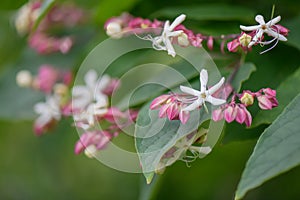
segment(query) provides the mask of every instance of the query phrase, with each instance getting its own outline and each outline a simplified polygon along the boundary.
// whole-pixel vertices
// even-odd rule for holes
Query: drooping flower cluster
[[[200,73],[200,91],[184,86],[179,86],[183,94],[172,93],[168,95],[163,95],[158,97],[153,100],[150,106],[150,109],[160,109],[159,114],[160,118],[166,117],[170,120],[175,120],[179,119],[184,125],[188,121],[189,117],[189,112],[194,110],[199,109],[203,106],[206,107],[205,102],[208,102],[216,106],[226,103],[225,99],[220,99],[213,96],[222,86],[225,80],[224,77],[215,85],[207,89],[208,75],[207,70],[203,69]]]
[[[167,51],[169,55],[174,57],[176,53],[172,44],[178,44],[183,47],[191,45],[197,47],[202,47],[202,42],[206,41],[208,49],[212,50],[214,45],[214,40],[220,40],[220,49],[223,54],[226,41],[232,39],[234,39],[226,44],[229,52],[235,52],[239,49],[246,52],[251,50],[251,46],[259,44],[266,45],[276,42],[269,50],[276,46],[278,41],[287,41],[288,29],[281,25],[277,24],[280,21],[281,17],[279,16],[265,23],[263,16],[257,15],[254,19],[260,24],[255,26],[240,26],[241,30],[247,32],[252,31],[249,33],[234,34],[215,36],[209,36],[199,33],[195,33],[191,30],[187,29],[182,23],[186,17],[183,13],[175,19],[171,24],[169,20],[164,22],[156,20],[152,21],[148,19],[143,19],[139,17],[134,17],[127,13],[125,13],[120,16],[111,18],[106,22],[104,28],[106,31],[107,35],[113,38],[119,38],[131,34],[139,34],[153,32],[157,36],[152,36],[149,34],[144,37],[137,36],[145,40],[150,40],[154,49]],[[264,33],[274,38],[268,41],[263,41],[264,37]],[[265,51],[261,53],[267,52]]]
[[[231,101],[227,104],[223,105],[219,108],[213,111],[213,115],[212,119],[215,121],[218,121],[224,118],[226,122],[230,123],[234,121],[235,121],[241,124],[245,123],[247,127],[251,126],[252,121],[252,117],[250,112],[246,109],[250,106],[252,106],[256,98],[258,102],[259,107],[264,110],[270,110],[278,106],[278,102],[276,98],[276,91],[269,88],[264,88],[256,92],[252,92],[247,90],[245,92],[244,90],[242,94],[234,94],[232,97]]]
[[[30,1],[26,4],[21,7],[18,12],[15,19],[15,25],[17,32],[21,35],[29,34],[28,38],[28,42],[29,46],[35,50],[40,54],[47,54],[55,52],[60,52],[64,54],[68,52],[72,46],[74,42],[72,36],[65,36],[61,37],[51,36],[50,32],[54,28],[60,27],[65,28],[72,27],[80,23],[84,20],[84,13],[82,9],[70,4],[54,5],[51,9],[47,14],[47,16],[43,18],[39,25],[35,31],[35,24],[41,12],[42,2],[37,0],[38,1]]]

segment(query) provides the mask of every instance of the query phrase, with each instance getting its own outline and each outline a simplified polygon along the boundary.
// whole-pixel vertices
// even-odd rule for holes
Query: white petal
[[[111,80],[110,76],[108,75],[104,75],[98,79],[96,87],[97,88],[96,91],[103,91],[109,84]]]
[[[53,118],[49,115],[45,114],[44,115],[40,115],[36,120],[35,123],[40,127],[42,127],[49,123],[52,119]]]
[[[210,95],[208,97],[207,95],[206,101],[212,104],[213,105],[217,106],[222,104],[226,103],[226,100],[222,99],[219,99],[214,97]]]
[[[185,93],[195,96],[200,96],[201,95],[200,91],[198,91],[189,87],[184,86],[180,86],[180,90]]]
[[[225,79],[223,76],[220,81],[208,90],[208,93],[211,95],[215,93],[215,92],[221,88],[225,80]]]
[[[179,25],[185,20],[186,16],[187,15],[182,14],[176,18],[170,26],[169,29],[171,31],[177,26]]]
[[[270,27],[274,25],[280,21],[281,20],[281,16],[277,16],[277,17],[270,20],[267,24],[268,27]]]
[[[200,73],[200,85],[201,83],[200,88],[201,93],[204,93],[202,92],[206,91],[207,84],[208,80],[208,75],[207,70],[203,69],[202,69]]]
[[[244,31],[252,31],[256,30],[260,28],[260,25],[248,26],[246,26],[240,25],[240,29]]]
[[[183,33],[183,32],[184,31],[181,30],[177,31],[170,32],[166,35],[169,37],[176,37]]]
[[[168,53],[168,55],[172,55],[170,56],[174,57],[176,56],[176,53],[172,45],[170,40],[167,38],[166,39],[164,42],[166,47],[166,49]]]
[[[37,114],[41,114],[46,112],[48,110],[47,106],[44,102],[40,102],[34,105],[34,110]]]
[[[269,30],[265,32],[270,36],[275,37],[273,38],[277,38],[282,41],[287,41],[287,38],[284,36],[272,30]]]
[[[197,100],[193,102],[193,103],[186,107],[181,110],[183,111],[193,111],[194,110],[203,104],[203,101],[200,99]]]
[[[262,29],[259,29],[259,30],[256,34],[252,39],[252,40],[249,44],[248,46],[249,48],[254,44],[260,40],[264,32]]]
[[[261,25],[265,24],[264,17],[262,15],[258,15],[255,17],[255,21],[256,21]]]
[[[96,104],[100,106],[101,104],[101,107],[107,107],[108,103],[108,97],[104,94],[101,93],[95,96],[96,102]]]
[[[170,27],[170,23],[169,20],[167,20],[164,25],[163,33],[164,32],[165,32],[171,29],[168,28]]]
[[[90,89],[94,89],[97,79],[98,76],[96,71],[92,69],[90,69],[86,74],[84,78],[84,80],[86,84]]]

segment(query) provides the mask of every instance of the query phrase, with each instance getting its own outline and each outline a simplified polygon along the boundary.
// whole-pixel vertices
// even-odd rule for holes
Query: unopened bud
[[[239,36],[239,41],[240,43],[243,47],[247,47],[251,41],[252,37],[249,35],[245,33],[244,32],[240,38]]]
[[[86,148],[84,152],[87,157],[92,158],[94,157],[97,151],[97,149],[95,145],[91,145],[87,147]]]
[[[67,94],[68,92],[68,88],[65,84],[59,83],[58,83],[54,85],[54,93],[58,95],[63,96]]]
[[[183,33],[181,33],[178,37],[178,43],[180,46],[184,46],[185,47],[189,45],[189,42],[187,34]]]
[[[248,106],[253,104],[254,103],[254,99],[253,95],[250,94],[246,92],[244,92],[241,97],[240,100],[244,105]]]
[[[108,24],[106,28],[106,31],[107,35],[111,36],[113,38],[120,38],[121,36],[122,27],[121,27],[120,23],[114,22],[112,22]]]
[[[19,71],[16,77],[16,81],[19,86],[22,87],[30,87],[32,83],[32,78],[33,80],[31,73],[27,70],[23,70]]]

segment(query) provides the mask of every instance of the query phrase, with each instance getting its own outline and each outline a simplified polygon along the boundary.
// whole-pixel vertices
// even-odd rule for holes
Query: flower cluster
[[[232,52],[238,51],[238,47],[241,47],[244,51],[248,51],[254,45],[260,44],[261,45],[268,45],[273,43],[274,41],[274,45],[268,49],[262,52],[263,53],[270,50],[276,46],[279,40],[280,41],[287,41],[286,35],[287,37],[289,30],[285,27],[277,23],[281,20],[281,19],[280,15],[270,20],[269,22],[265,23],[264,17],[262,15],[258,15],[254,18],[259,24],[260,25],[249,26],[245,26],[241,25],[240,27],[242,31],[250,32],[247,34],[243,32],[242,32],[240,36],[227,44],[228,50]],[[265,38],[264,34],[265,34],[273,39],[266,41]]]
[[[28,41],[29,46],[35,50],[40,54],[47,54],[55,52],[60,52],[64,54],[68,52],[72,46],[74,41],[72,37],[70,36],[57,37],[51,36],[50,32],[53,28],[62,27],[66,28],[74,26],[83,21],[84,17],[84,13],[82,9],[70,4],[54,5],[40,23],[36,30],[34,26],[41,12],[42,2],[40,1],[30,1],[21,7],[18,12],[15,19],[15,25],[17,32],[21,35],[29,34]]]
[[[242,31],[251,32],[249,33],[234,34],[215,36],[210,36],[199,33],[195,33],[191,30],[187,29],[182,23],[186,17],[183,13],[175,19],[171,24],[169,20],[164,22],[156,20],[152,21],[148,19],[143,19],[139,17],[134,17],[127,13],[125,13],[120,16],[109,19],[105,24],[104,28],[106,31],[107,35],[113,38],[119,38],[129,34],[139,34],[151,31],[158,35],[153,37],[150,35],[143,37],[137,36],[140,38],[146,40],[150,40],[154,49],[167,51],[169,55],[174,57],[176,53],[172,44],[178,44],[183,47],[189,46],[202,47],[202,42],[206,41],[208,49],[213,50],[214,40],[221,40],[220,50],[224,53],[225,44],[227,40],[234,39],[226,44],[229,52],[235,52],[240,49],[246,52],[251,50],[252,46],[257,44],[266,45],[276,42],[271,48],[261,53],[263,53],[271,49],[276,45],[278,41],[287,41],[288,29],[281,25],[277,24],[280,21],[281,17],[279,16],[265,23],[263,16],[257,15],[254,19],[260,24],[255,26],[240,26]],[[274,39],[267,41],[263,41],[265,33]],[[161,29],[163,30],[159,33],[156,31]]]
[[[224,77],[215,85],[207,89],[208,75],[207,70],[203,69],[200,73],[200,91],[184,86],[179,86],[183,94],[172,93],[168,95],[163,95],[158,97],[153,100],[150,106],[150,109],[160,109],[159,114],[160,118],[164,117],[168,117],[169,120],[175,120],[179,119],[184,125],[188,121],[189,117],[189,112],[194,110],[199,109],[203,106],[206,107],[205,102],[208,102],[216,106],[226,103],[225,99],[220,99],[212,96],[219,91],[225,81]]]
[[[212,118],[214,121],[218,121],[224,118],[226,122],[230,123],[234,121],[234,120],[239,123],[241,124],[245,123],[247,127],[251,126],[252,121],[252,117],[250,112],[247,109],[247,107],[252,106],[256,98],[258,102],[259,107],[264,110],[270,110],[278,106],[278,102],[276,98],[276,91],[269,88],[264,88],[256,92],[252,92],[248,90],[242,92],[244,93],[240,94],[234,94],[232,97],[231,101],[227,104],[223,105],[219,108],[213,111],[213,115]]]
[[[37,135],[41,135],[42,134],[53,127],[56,123],[56,122],[60,120],[62,116],[62,111],[68,106],[67,100],[69,97],[68,91],[73,78],[71,71],[65,70],[60,70],[50,65],[43,64],[45,65],[41,65],[36,76],[33,76],[29,71],[25,70],[19,71],[16,77],[17,84],[22,87],[31,88],[40,91],[44,93],[46,97],[46,101],[37,103],[34,107],[34,111],[39,115],[34,124],[34,130]]]
[[[73,116],[76,127],[84,132],[75,146],[75,153],[78,154],[84,151],[89,157],[97,151],[102,149],[125,128],[131,125],[136,119],[137,115],[137,111],[133,110],[128,110],[124,112],[120,111],[117,107],[113,107],[109,105],[109,98],[118,87],[120,82],[118,79],[114,79],[106,75],[99,78],[95,70],[90,70],[85,74],[84,79],[85,85],[77,85],[72,88],[70,86],[72,82],[73,76],[71,72],[57,69],[50,65],[41,65],[38,71],[38,75],[34,76],[27,70],[21,70],[16,77],[17,84],[22,87],[28,87],[43,92],[47,101],[37,103],[34,107],[34,111],[39,115],[34,124],[34,130],[36,135],[40,135],[54,128],[55,124],[64,117]]]

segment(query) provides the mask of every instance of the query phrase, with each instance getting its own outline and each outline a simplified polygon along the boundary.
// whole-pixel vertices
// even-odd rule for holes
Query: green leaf
[[[300,68],[295,72],[283,82],[281,83],[277,89],[277,97],[279,104],[279,106],[271,110],[263,111],[265,110],[260,110],[256,116],[253,121],[253,127],[257,126],[261,124],[269,124],[273,122],[276,118],[290,102],[296,95],[300,93],[300,87],[296,87],[300,84]]]
[[[163,118],[158,118],[158,110],[149,110],[149,103],[140,110],[137,121],[136,125],[135,134],[135,140],[137,152],[138,152],[143,171],[148,183],[150,183],[152,179],[152,173],[156,170],[161,159],[164,154],[175,145],[178,140],[197,130],[200,124],[205,121],[209,119],[209,115],[201,110],[201,115],[199,111],[195,111],[191,112],[190,118],[185,125],[181,124],[179,120],[170,121]]]
[[[242,86],[243,82],[244,82],[249,79],[250,75],[255,71],[256,71],[256,68],[254,64],[252,63],[246,63],[242,65],[237,72],[234,79],[232,81],[232,85],[235,90],[235,91],[239,92]]]
[[[255,13],[251,10],[247,8],[239,6],[233,6],[220,4],[216,4],[214,5],[208,5],[179,7],[175,7],[167,8],[160,10],[154,14],[152,14],[156,17],[161,17],[161,16],[170,18],[174,18],[181,14],[182,13],[186,14],[188,19],[199,20],[217,20],[222,21],[235,20],[239,20],[248,21],[254,19],[254,15]]]
[[[300,16],[297,16],[297,17],[291,20],[286,23],[286,27],[292,31],[289,32],[288,39],[288,44],[297,48],[300,50],[300,37],[299,39],[300,30],[299,26],[300,20]]]
[[[115,2],[117,1],[107,0],[103,0],[99,2],[97,7],[96,20],[101,23],[105,22],[108,19],[113,16],[119,15],[123,12],[126,12],[136,4],[139,0],[134,0],[118,1],[118,3]]]
[[[39,14],[36,21],[35,22],[33,28],[33,30],[37,30],[36,29],[42,20],[44,18],[54,5],[55,4],[55,0],[44,0],[41,6]]]
[[[266,181],[300,164],[300,134],[299,136],[300,128],[299,124],[300,122],[300,95],[298,95],[286,108],[270,127],[266,129],[259,139],[251,156],[248,161],[237,189],[235,199],[239,199],[243,198],[246,192],[260,185]]]

